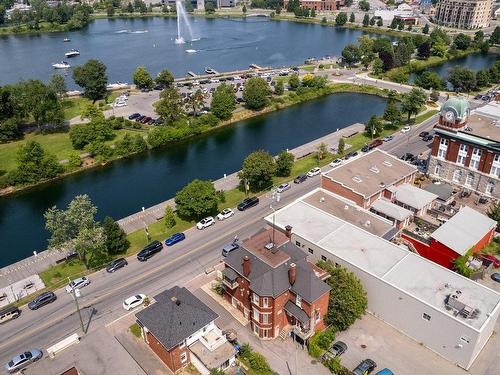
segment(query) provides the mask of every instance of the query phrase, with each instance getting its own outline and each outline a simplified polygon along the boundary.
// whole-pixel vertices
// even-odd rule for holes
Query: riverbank
[[[291,90],[281,97],[273,97],[268,106],[258,111],[245,109],[235,112],[231,118],[213,127],[205,129],[200,134],[191,134],[181,139],[171,142],[161,147],[169,147],[178,143],[188,141],[194,137],[205,136],[211,133],[232,125],[237,122],[265,115],[269,113],[336,93],[345,93],[349,92],[376,95],[382,97],[388,97],[389,90],[381,89],[367,85],[358,85],[347,83],[334,83],[323,89],[308,91],[302,95],[298,95]],[[59,161],[68,159],[70,152],[74,152],[68,133],[59,133],[46,135],[29,135],[23,140],[0,145],[0,157],[5,175],[11,170],[15,168],[15,157],[18,147],[29,140],[35,140],[41,143],[46,150],[54,154]],[[87,171],[94,168],[105,167],[114,161],[135,156],[142,153],[132,153],[125,155],[115,155],[103,163],[87,157],[81,167],[77,167],[66,171],[62,174],[50,180],[45,180],[35,184],[20,186],[7,186],[0,190],[0,197],[29,190],[65,178],[69,176]],[[133,129],[119,129],[116,137],[106,143],[112,147],[128,133],[138,131]],[[148,149],[153,149],[148,143]]]

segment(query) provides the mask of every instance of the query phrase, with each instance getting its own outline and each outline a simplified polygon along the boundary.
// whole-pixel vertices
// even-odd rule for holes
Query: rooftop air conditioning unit
[[[267,244],[266,243],[265,248],[268,250],[272,250],[274,246],[273,242],[271,242]]]

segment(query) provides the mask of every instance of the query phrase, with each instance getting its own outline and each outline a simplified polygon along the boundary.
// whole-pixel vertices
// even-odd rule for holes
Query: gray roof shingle
[[[161,344],[168,350],[172,349],[182,341],[214,320],[219,316],[184,287],[175,286],[172,288],[164,291],[153,298],[157,301],[135,315],[137,320],[152,333]]]
[[[292,315],[302,323],[305,324],[309,321],[310,318],[304,310],[303,310],[295,304],[288,300],[284,307],[284,311],[285,310]]]

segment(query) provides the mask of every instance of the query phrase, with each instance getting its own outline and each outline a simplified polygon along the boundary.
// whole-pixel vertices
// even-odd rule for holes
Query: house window
[[[322,261],[327,261],[327,260],[326,256],[322,255],[321,257]]]
[[[461,336],[460,339],[461,341],[467,343],[467,344],[470,343],[470,338],[466,336]]]
[[[464,144],[460,144],[460,146],[456,162],[460,165],[465,165],[465,161],[467,156],[467,149],[468,149],[467,145]]]
[[[321,319],[320,312],[319,310],[315,310],[315,321],[317,324],[320,320]]]
[[[461,178],[461,170],[457,169],[456,169],[453,174],[453,181],[459,183]]]
[[[269,298],[267,297],[263,297],[263,307],[269,307]]]
[[[309,248],[308,249],[308,250],[310,254],[314,254],[314,253],[313,249]]]
[[[474,179],[474,175],[471,173],[469,174],[468,174],[466,178],[465,185],[471,187],[473,183]]]
[[[181,349],[185,347],[185,341],[183,341],[179,344],[179,348]]]
[[[264,338],[268,338],[269,336],[269,329],[262,329],[262,334],[263,332],[262,337]]]
[[[469,166],[470,168],[474,170],[478,170],[482,152],[481,149],[475,148],[474,148],[471,156],[471,160]]]
[[[296,246],[300,247],[301,245],[301,244],[299,241],[295,241]]]
[[[437,164],[435,167],[435,171],[434,173],[439,176],[441,175],[441,172],[442,168],[440,164]]]
[[[493,193],[494,187],[494,182],[492,181],[488,181],[486,188],[486,193],[490,195]]]
[[[254,309],[253,312],[253,319],[258,322],[260,322],[260,313],[259,311]]]
[[[260,329],[255,323],[253,326],[253,330],[255,334],[259,335],[260,331]]]
[[[269,320],[270,313],[264,313],[266,314],[262,314],[262,323],[265,324],[269,324],[270,322],[270,318]]]
[[[181,359],[181,363],[184,364],[187,362],[187,354],[186,352],[182,352],[180,357]]]
[[[299,307],[301,307],[301,303],[302,299],[298,294],[296,297],[296,305]]]
[[[254,304],[259,305],[260,299],[258,295],[254,293],[253,294],[253,302]]]
[[[422,315],[423,319],[424,319],[428,321],[432,320],[431,319],[431,316],[425,313],[423,313],[423,317]]]
[[[498,154],[497,153],[494,157],[493,163],[490,171],[490,175],[494,176],[498,178],[500,175],[500,155]]]
[[[442,138],[440,141],[440,143],[437,156],[438,158],[445,159],[449,141],[448,139]]]

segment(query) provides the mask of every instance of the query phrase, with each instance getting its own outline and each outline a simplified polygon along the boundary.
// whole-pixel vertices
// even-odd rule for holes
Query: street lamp
[[[77,299],[81,297],[81,294],[80,289],[77,289],[71,288],[71,292],[70,293],[75,303],[80,322],[80,324],[83,334],[87,333],[85,332],[83,320],[81,314],[80,307]],[[69,281],[69,276],[68,279]]]

